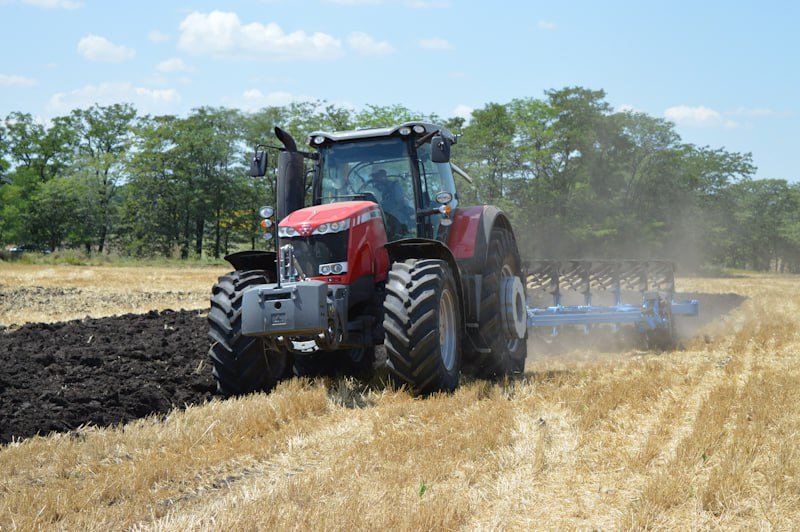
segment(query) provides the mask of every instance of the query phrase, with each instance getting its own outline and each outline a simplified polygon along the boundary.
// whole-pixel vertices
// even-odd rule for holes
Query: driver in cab
[[[387,220],[387,229],[389,240],[412,237],[414,236],[413,231],[415,227],[414,210],[405,194],[401,185],[395,180],[389,178],[385,169],[380,168],[371,173],[371,181],[372,187],[379,195],[379,201]]]

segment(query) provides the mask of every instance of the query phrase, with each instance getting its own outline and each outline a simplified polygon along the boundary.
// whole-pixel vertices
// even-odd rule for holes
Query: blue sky
[[[798,100],[800,76],[800,2],[741,2],[597,2],[422,0],[161,0],[0,0],[0,118],[12,111],[28,112],[45,120],[94,103],[133,102],[141,112],[183,114],[202,105],[237,107],[248,110],[305,99],[321,99],[358,108],[366,104],[402,104],[420,112],[467,116],[471,109],[524,97],[541,97],[546,89],[577,85],[607,91],[607,100],[618,109],[633,109],[673,120],[684,141],[753,154],[759,178],[781,178],[800,182],[800,104]]]

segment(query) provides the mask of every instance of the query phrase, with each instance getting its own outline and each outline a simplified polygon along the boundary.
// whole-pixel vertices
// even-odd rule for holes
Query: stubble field
[[[470,380],[455,393],[416,400],[403,393],[347,380],[285,381],[273,393],[223,401],[212,397],[203,315],[209,288],[221,269],[35,267],[0,265],[0,358],[0,436],[13,441],[0,447],[0,529],[248,529],[259,528],[392,529],[669,528],[796,528],[800,523],[800,341],[796,317],[800,312],[800,278],[749,274],[727,279],[679,279],[679,288],[699,295],[703,319],[685,329],[682,349],[658,353],[611,341],[608,336],[549,339],[531,337],[525,377],[501,384]],[[61,431],[48,436],[31,435],[52,430]]]

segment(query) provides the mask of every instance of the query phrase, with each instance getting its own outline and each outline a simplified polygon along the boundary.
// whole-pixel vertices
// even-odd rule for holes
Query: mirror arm
[[[254,152],[257,152],[260,148],[264,148],[273,149],[277,151],[286,151],[285,147],[281,147],[265,144],[257,144],[254,148]],[[316,152],[310,152],[296,151],[306,158],[314,160],[318,160],[320,155]]]
[[[415,144],[415,148],[419,148],[422,145],[430,140],[435,135],[440,133],[440,129],[439,131],[438,129],[433,131],[426,134],[418,139]]]
[[[473,180],[472,179],[464,170],[459,167],[454,163],[451,162],[450,164],[453,171],[458,175],[459,175],[471,184],[473,184]]]
[[[319,153],[317,152],[305,152],[299,151],[296,153],[299,153],[305,158],[313,160],[318,160],[319,158]]]
[[[260,147],[261,148],[267,148],[282,151],[284,150],[284,148],[270,145],[266,144],[258,144],[254,147],[254,151],[258,151]]]

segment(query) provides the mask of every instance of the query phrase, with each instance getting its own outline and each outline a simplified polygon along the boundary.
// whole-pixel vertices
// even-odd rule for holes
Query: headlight
[[[408,127],[404,127],[406,126],[399,128],[399,133],[404,136],[408,135],[411,133],[411,129]]]
[[[413,126],[413,131],[417,134],[421,134],[425,132],[425,127],[421,125],[418,124]]]
[[[278,236],[285,238],[290,238],[298,235],[299,233],[292,227],[279,227],[278,232]]]
[[[323,264],[319,266],[320,275],[340,275],[348,272],[347,262],[339,262],[335,263]]]
[[[320,235],[332,233],[337,233],[349,229],[350,225],[350,219],[348,218],[343,220],[335,222],[328,223],[324,223],[317,227],[311,234]]]

